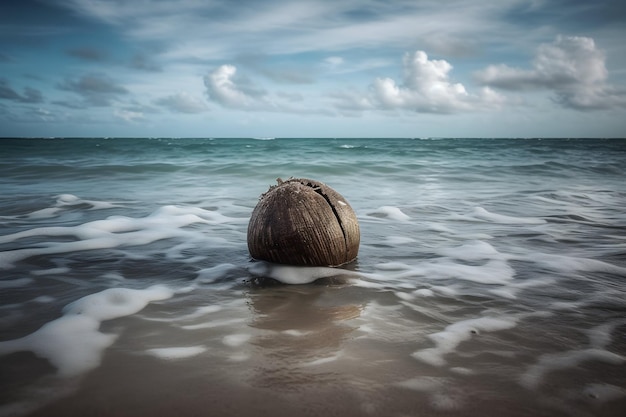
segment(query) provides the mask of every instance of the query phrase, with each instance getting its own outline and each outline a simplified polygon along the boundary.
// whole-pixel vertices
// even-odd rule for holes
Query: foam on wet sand
[[[474,337],[478,337],[483,332],[492,332],[514,328],[517,320],[512,318],[492,317],[482,317],[480,318],[459,321],[448,326],[442,331],[428,335],[428,338],[435,343],[435,347],[419,350],[411,354],[414,358],[434,366],[443,366],[447,364],[445,356],[454,352],[459,344]]]
[[[100,328],[101,322],[134,314],[142,310],[148,303],[172,298],[173,292],[165,286],[156,285],[142,290],[119,288],[113,288],[86,296],[66,306],[63,316],[46,324],[36,331],[22,338],[0,342],[0,355],[23,351],[31,351],[38,356],[46,359],[56,367],[60,376],[75,376],[98,367],[104,350],[115,342],[117,335],[101,333]]]

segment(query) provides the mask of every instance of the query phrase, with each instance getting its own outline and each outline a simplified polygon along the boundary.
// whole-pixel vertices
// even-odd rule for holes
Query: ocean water
[[[626,406],[626,140],[576,139],[117,139],[87,138],[79,139],[0,139],[0,416],[169,416],[173,415],[232,416],[624,416]],[[362,240],[357,261],[340,268],[306,268],[274,265],[250,260],[246,240],[247,223],[260,195],[280,178],[294,176],[322,181],[344,196],[358,215]]]

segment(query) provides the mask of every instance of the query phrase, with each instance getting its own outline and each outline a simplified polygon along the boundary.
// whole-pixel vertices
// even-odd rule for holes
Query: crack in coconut
[[[348,240],[344,226],[340,216],[335,206],[331,201],[329,196],[323,192],[321,186],[310,182],[297,181],[301,184],[310,187],[318,194],[324,198],[330,207],[338,223],[343,235],[345,248],[348,250]]]

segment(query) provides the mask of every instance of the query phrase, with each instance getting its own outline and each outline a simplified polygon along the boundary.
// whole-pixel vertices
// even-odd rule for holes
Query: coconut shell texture
[[[346,200],[337,192],[323,183],[308,179],[291,179],[284,181],[278,179],[278,185],[272,187],[263,195],[252,213],[247,232],[247,241],[250,254],[254,259],[283,264],[306,266],[340,266],[356,259],[360,242],[360,230],[356,215]]]

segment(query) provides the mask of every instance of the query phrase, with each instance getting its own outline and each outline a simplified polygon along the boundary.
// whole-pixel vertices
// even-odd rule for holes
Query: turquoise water
[[[574,139],[117,139],[87,138],[79,139],[0,139],[0,415],[84,415],[97,412],[118,415],[184,415],[210,410],[210,415],[438,415],[621,416],[626,406],[626,226],[626,140]],[[251,211],[270,185],[293,176],[320,180],[342,194],[356,212],[362,233],[358,260],[340,269],[279,267],[250,260],[245,235]],[[308,282],[320,277],[313,284],[283,285],[280,280]]]

